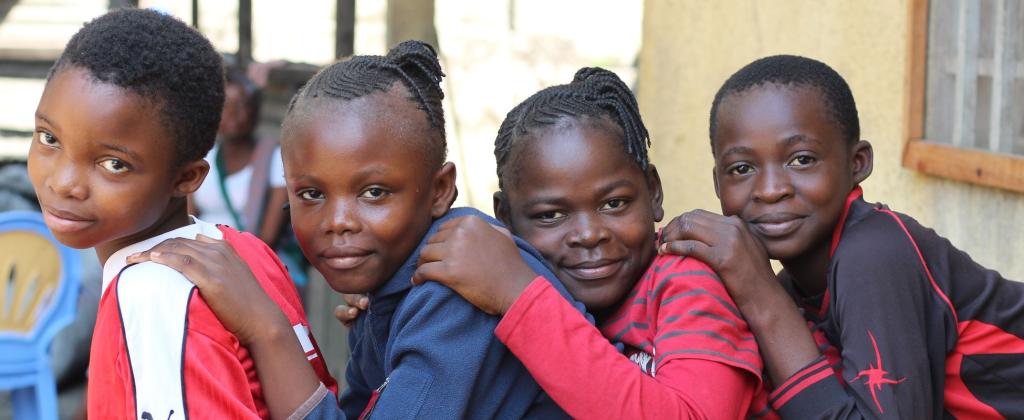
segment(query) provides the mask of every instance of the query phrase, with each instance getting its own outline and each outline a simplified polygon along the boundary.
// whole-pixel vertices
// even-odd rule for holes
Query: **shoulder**
[[[152,305],[154,299],[158,302],[162,302],[177,299],[187,299],[191,291],[195,287],[185,276],[171,268],[154,262],[145,262],[126,267],[118,276],[117,290],[118,298],[122,306],[136,302],[148,302],[147,305]]]
[[[279,259],[276,254],[267,244],[251,233],[247,232],[242,232],[228,226],[218,225],[217,228],[223,233],[223,240],[227,242],[238,255],[240,259],[248,265],[255,273],[258,269],[270,275],[273,280],[281,280],[280,277],[285,275],[286,269]]]
[[[836,310],[862,311],[865,304],[880,307],[887,305],[901,305],[907,308],[930,304],[929,296],[935,298],[934,302],[949,305],[945,283],[941,278],[934,277],[928,263],[928,256],[936,251],[932,248],[946,242],[933,231],[923,227],[910,217],[880,206],[870,210],[872,212],[845,230],[830,264],[829,285]]]
[[[453,290],[437,282],[430,281],[411,288],[396,311],[396,317],[408,318],[414,316],[418,318],[422,317],[437,318],[433,322],[438,324],[455,323],[468,319],[476,319],[489,323],[493,319],[495,326],[497,322],[497,318],[486,314],[464,299]],[[491,324],[489,328],[494,328]]]
[[[240,258],[250,269],[264,290],[278,305],[293,322],[305,318],[301,311],[302,306],[300,298],[287,269],[272,249],[264,242],[254,235],[248,232],[241,232],[230,227],[221,225],[217,227],[223,234],[223,239],[233,248]]]
[[[116,289],[118,308],[121,316],[122,326],[129,349],[147,343],[165,348],[176,343],[180,348],[183,332],[189,327],[190,305],[195,297],[195,286],[182,275],[171,268],[152,262],[146,262],[126,267],[117,278]]]
[[[908,216],[883,208],[875,208],[867,215],[844,230],[833,259],[844,266],[856,269],[866,264],[874,266],[878,265],[903,264],[910,262],[919,266],[917,236],[930,234],[937,237],[934,232],[923,228],[913,219]]]
[[[435,282],[427,282],[422,285],[413,287],[398,305],[390,321],[391,329],[389,336],[388,357],[397,358],[410,351],[418,353],[439,355],[440,359],[460,358],[458,354],[468,348],[474,348],[480,351],[499,341],[493,332],[500,320],[481,311],[450,289]]]
[[[651,293],[653,297],[663,299],[680,292],[696,290],[704,290],[717,296],[721,295],[728,296],[721,280],[712,268],[702,261],[692,257],[683,257],[667,255],[661,255],[654,259],[641,281],[649,283],[652,288]]]
[[[489,223],[496,225],[503,226],[500,222],[480,210],[470,207],[452,207],[441,217],[435,221],[435,227],[451,219],[468,216],[474,216],[479,217]]]

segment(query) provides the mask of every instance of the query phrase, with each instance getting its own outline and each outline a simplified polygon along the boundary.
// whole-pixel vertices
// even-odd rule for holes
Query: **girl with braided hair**
[[[179,270],[196,284],[220,319],[252,353],[274,417],[343,418],[566,418],[566,414],[547,396],[522,365],[492,333],[500,319],[484,313],[439,283],[413,288],[410,282],[422,247],[435,239],[437,228],[447,220],[466,215],[488,218],[482,212],[465,208],[450,209],[456,195],[454,164],[445,161],[445,137],[440,82],[443,76],[435,51],[427,44],[408,40],[382,56],[357,56],[324,68],[293,98],[283,125],[282,151],[293,226],[304,254],[338,293],[368,293],[369,309],[354,325],[348,338],[351,354],[346,373],[347,388],[339,402],[315,376],[297,348],[312,352],[312,343],[301,343],[280,331],[292,329],[255,285],[247,268],[213,240],[167,242],[131,261],[152,260]],[[548,279],[551,287],[567,294],[533,249],[521,241],[509,247],[515,256],[504,261]]]
[[[562,283],[596,317],[597,327],[588,322],[547,282],[527,270],[498,270],[494,267],[514,267],[511,241],[478,219],[464,218],[447,222],[422,251],[414,283],[430,280],[446,284],[482,310],[504,316],[494,333],[518,357],[550,396],[574,418],[734,418],[772,416],[762,388],[762,363],[752,334],[715,272],[699,259],[657,255],[655,222],[662,219],[662,187],[657,170],[647,157],[649,138],[632,93],[614,73],[598,68],[581,68],[571,83],[543,89],[514,108],[502,123],[495,144],[500,191],[494,194],[494,208],[498,219],[540,251]]]

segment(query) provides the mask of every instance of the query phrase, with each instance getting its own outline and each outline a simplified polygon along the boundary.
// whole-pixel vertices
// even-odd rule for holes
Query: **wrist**
[[[505,285],[501,300],[498,309],[499,314],[505,314],[528,287],[538,275],[523,263],[522,266],[509,275],[502,283]]]
[[[253,332],[249,334],[238,335],[239,340],[243,345],[250,346],[255,346],[265,344],[272,344],[278,342],[282,339],[289,338],[294,336],[294,331],[288,320],[283,314],[279,313],[279,315],[265,321],[257,322]]]
[[[766,324],[770,324],[772,320],[777,319],[780,309],[789,306],[796,306],[786,292],[778,282],[774,273],[768,272],[764,272],[748,277],[746,281],[740,282],[746,286],[738,290],[729,290],[730,294],[738,308],[751,325],[761,320]]]

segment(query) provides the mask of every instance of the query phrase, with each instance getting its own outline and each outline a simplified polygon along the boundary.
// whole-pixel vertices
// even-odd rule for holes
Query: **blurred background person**
[[[199,190],[194,193],[190,201],[192,213],[211,223],[228,225],[255,235],[273,248],[285,265],[301,293],[307,282],[307,264],[298,248],[283,206],[287,203],[283,164],[277,138],[258,136],[256,130],[260,115],[261,90],[238,66],[229,66],[226,72],[225,103],[218,132],[218,142],[206,157],[211,169]]]

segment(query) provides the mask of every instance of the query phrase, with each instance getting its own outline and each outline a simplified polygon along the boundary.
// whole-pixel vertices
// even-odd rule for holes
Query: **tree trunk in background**
[[[18,3],[18,0],[0,0],[0,23],[2,23],[11,9]]]
[[[252,61],[252,0],[239,0],[238,19],[238,50],[236,56],[236,64],[239,68],[246,69]]]
[[[108,0],[108,9],[125,8],[138,8],[138,0]]]
[[[434,16],[435,4],[434,0],[387,0],[387,27],[386,44],[387,48],[391,48],[403,41],[412,39],[426,42],[438,49],[437,33],[434,22]]]
[[[353,55],[354,53],[354,35],[356,4],[356,0],[336,0],[335,32],[335,59]]]

